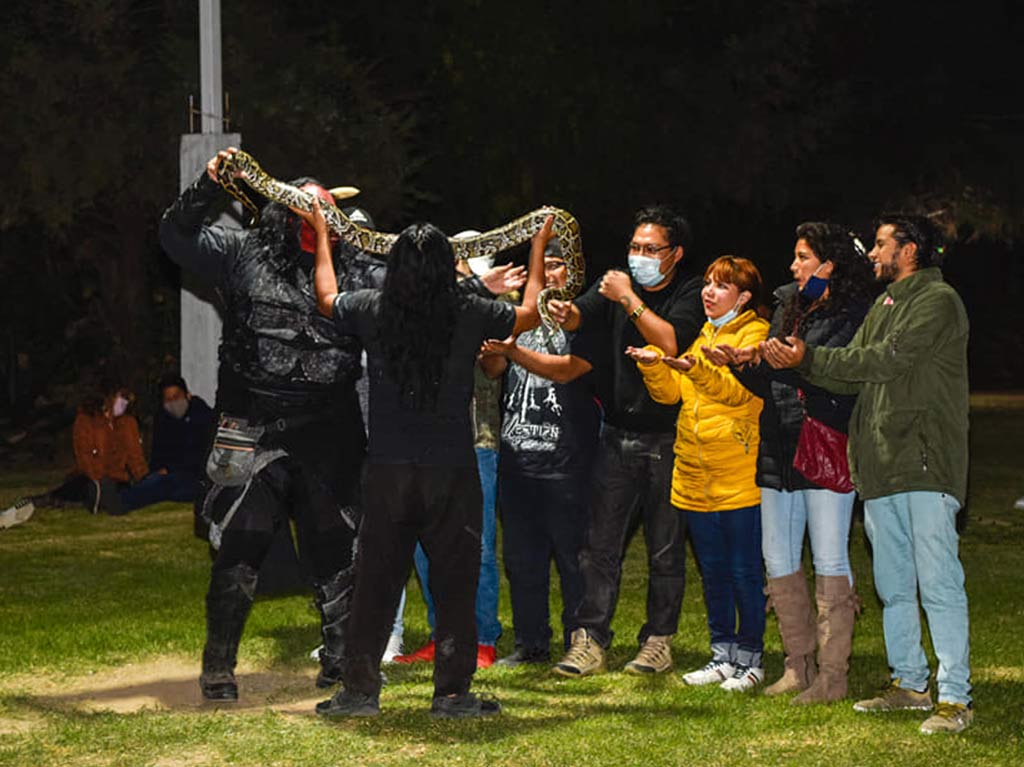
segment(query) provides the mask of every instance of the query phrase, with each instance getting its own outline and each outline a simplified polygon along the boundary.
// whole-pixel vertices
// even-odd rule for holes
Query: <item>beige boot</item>
[[[856,594],[850,586],[848,576],[820,576],[816,578],[816,595],[818,606],[817,634],[818,638],[818,675],[810,687],[790,702],[798,705],[836,701],[845,697],[848,689],[847,681],[848,663],[852,647],[852,638],[855,616],[859,609],[859,603]]]
[[[817,674],[814,661],[815,639],[815,624],[805,577],[801,569],[791,574],[778,578],[769,578],[767,590],[776,613],[785,654],[784,672],[782,677],[764,690],[766,697],[805,690],[812,682]]]

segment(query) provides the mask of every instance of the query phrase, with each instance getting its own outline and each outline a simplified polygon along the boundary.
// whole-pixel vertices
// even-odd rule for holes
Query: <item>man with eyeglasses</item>
[[[607,353],[598,372],[598,393],[606,419],[592,470],[589,500],[590,520],[580,565],[584,581],[584,593],[570,647],[554,671],[568,677],[586,676],[605,669],[605,653],[614,636],[610,626],[617,602],[623,557],[632,535],[643,523],[649,570],[646,621],[638,635],[639,653],[626,667],[627,673],[660,674],[672,669],[671,641],[676,631],[684,588],[685,527],[682,517],[669,501],[677,407],[657,404],[649,396],[636,366],[623,354],[625,347],[654,344],[673,357],[690,346],[705,321],[701,298],[702,276],[682,261],[691,237],[688,221],[664,205],[640,209],[628,250],[629,272],[613,268],[573,303],[552,301],[548,308],[566,330],[583,330],[594,335]]]

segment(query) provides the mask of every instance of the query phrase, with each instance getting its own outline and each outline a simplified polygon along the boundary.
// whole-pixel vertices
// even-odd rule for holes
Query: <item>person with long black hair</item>
[[[383,288],[340,293],[331,258],[327,229],[318,204],[306,218],[318,234],[314,284],[319,310],[343,333],[358,337],[368,350],[370,388],[370,444],[363,499],[366,512],[360,538],[350,625],[359,629],[350,635],[342,668],[343,689],[316,707],[319,714],[330,717],[371,716],[379,714],[380,664],[402,588],[408,578],[417,540],[422,544],[430,563],[430,581],[436,608],[433,716],[450,718],[496,715],[499,704],[469,692],[477,656],[475,601],[479,573],[482,499],[470,415],[474,365],[483,340],[521,332],[537,324],[536,296],[543,284],[543,249],[553,235],[551,217],[533,240],[522,307],[462,294],[456,288],[453,250],[446,236],[432,224],[415,224],[402,231],[388,257],[388,269]]]
[[[761,359],[756,346],[743,350],[721,347],[710,355],[715,361],[740,363],[732,369],[741,383],[765,401],[761,416],[756,480],[761,489],[762,548],[768,579],[767,589],[776,613],[785,653],[783,676],[764,690],[767,696],[798,692],[792,701],[797,704],[821,703],[841,699],[847,693],[847,673],[857,604],[849,555],[849,536],[855,493],[826,488],[803,476],[793,464],[806,414],[845,434],[857,396],[834,394],[810,383],[793,370],[777,370]],[[845,227],[823,222],[804,222],[797,227],[791,272],[795,280],[774,291],[776,301],[769,334],[773,337],[795,336],[822,347],[846,347],[862,322],[874,295],[872,270],[862,243]],[[802,561],[804,536],[809,534],[815,574],[817,619],[812,608]]]

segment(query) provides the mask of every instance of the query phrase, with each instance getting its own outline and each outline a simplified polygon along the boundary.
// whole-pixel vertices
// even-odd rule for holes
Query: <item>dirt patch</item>
[[[134,663],[80,677],[70,677],[59,681],[41,680],[36,677],[14,677],[5,686],[8,691],[25,695],[48,707],[71,707],[87,711],[108,711],[128,713],[144,710],[194,711],[215,709],[230,710],[276,710],[284,713],[313,716],[316,702],[328,697],[328,691],[317,690],[314,685],[315,672],[279,672],[241,668],[236,674],[240,692],[239,701],[232,703],[209,703],[202,698],[198,684],[199,666],[196,661],[179,658],[159,658],[143,663]],[[7,727],[20,726],[20,720],[0,720],[0,734]]]

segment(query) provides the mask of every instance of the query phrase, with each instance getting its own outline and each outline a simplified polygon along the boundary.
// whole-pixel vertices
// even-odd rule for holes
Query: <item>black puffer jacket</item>
[[[804,406],[798,397],[798,388],[804,392],[807,413],[845,434],[856,397],[837,395],[809,384],[794,370],[775,370],[763,361],[758,365],[732,369],[736,376],[746,387],[765,401],[760,418],[760,441],[757,465],[756,484],[761,487],[790,491],[819,487],[804,478],[792,465],[803,420]],[[798,335],[809,344],[827,347],[842,347],[847,345],[864,319],[869,303],[864,303],[833,311],[826,305],[816,309],[804,317]],[[797,284],[791,283],[777,289],[774,294],[777,301],[771,320],[770,337],[781,337],[783,319],[787,305],[796,298]]]

